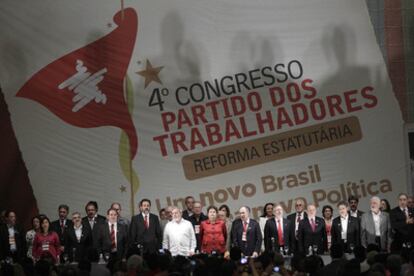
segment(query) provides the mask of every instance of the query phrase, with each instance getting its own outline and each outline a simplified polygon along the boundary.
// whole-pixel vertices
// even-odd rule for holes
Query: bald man
[[[316,216],[317,209],[315,205],[309,204],[307,207],[307,218],[300,221],[298,231],[298,239],[299,251],[300,251],[306,254],[309,253],[309,249],[312,248],[313,253],[318,254],[322,254],[327,251],[327,237],[325,223],[323,218]]]
[[[260,252],[262,241],[261,229],[258,222],[250,218],[250,207],[244,206],[239,209],[240,218],[237,219],[232,223],[231,238],[234,246],[240,248],[244,256],[248,256],[257,257]]]

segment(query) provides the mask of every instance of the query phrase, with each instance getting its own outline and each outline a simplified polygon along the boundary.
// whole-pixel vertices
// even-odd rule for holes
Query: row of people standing
[[[399,250],[403,247],[412,247],[414,240],[414,209],[407,206],[408,198],[406,194],[400,194],[398,198],[398,206],[388,212],[381,210],[381,200],[377,197],[371,197],[370,202],[370,210],[365,213],[357,209],[358,203],[358,198],[351,196],[347,202],[341,202],[337,205],[339,216],[332,219],[333,208],[325,206],[322,212],[324,217],[315,217],[316,209],[314,205],[307,205],[307,213],[304,209],[304,202],[300,200],[296,201],[296,212],[288,216],[286,220],[283,219],[283,208],[279,205],[273,207],[274,212],[273,217],[261,218],[261,222],[264,239],[265,250],[280,250],[283,244],[283,251],[307,253],[311,250],[319,254],[328,251],[331,244],[340,244],[346,252],[351,252],[353,248],[359,245],[366,247],[370,244],[374,244],[384,251]]]
[[[11,210],[6,213],[7,221],[0,228],[1,249],[0,258],[11,257],[16,260],[21,259],[26,255],[36,260],[46,255],[57,261],[59,257],[66,256],[70,260],[80,260],[85,258],[90,248],[116,259],[125,258],[128,250],[138,250],[148,253],[154,253],[163,248],[170,250],[173,255],[190,255],[199,252],[224,254],[228,255],[231,247],[238,247],[245,256],[257,256],[264,250],[291,253],[301,252],[307,254],[310,250],[320,255],[329,249],[329,244],[339,244],[348,252],[360,244],[366,247],[370,244],[376,244],[383,250],[389,250],[392,241],[399,246],[411,246],[413,237],[413,209],[407,207],[407,196],[403,193],[399,197],[399,205],[388,214],[380,211],[380,199],[376,197],[370,198],[370,212],[364,213],[357,210],[358,199],[352,196],[348,202],[338,203],[339,216],[331,221],[317,216],[316,206],[309,204],[305,213],[305,203],[301,200],[296,200],[294,213],[284,218],[282,205],[266,205],[265,210],[272,215],[262,218],[258,222],[250,217],[250,209],[246,206],[240,207],[238,218],[231,222],[229,208],[224,205],[218,209],[213,206],[207,207],[207,217],[202,212],[202,205],[191,197],[186,198],[187,209],[183,212],[177,207],[168,207],[164,211],[167,215],[160,220],[157,215],[150,213],[151,203],[148,199],[141,200],[139,204],[140,214],[132,217],[131,221],[122,217],[120,204],[114,203],[108,211],[106,217],[99,215],[97,203],[93,201],[87,203],[85,210],[87,215],[82,219],[79,212],[72,213],[72,220],[68,219],[69,208],[65,205],[59,206],[59,219],[51,223],[47,217],[41,215],[33,219],[33,228],[25,236],[23,231],[16,223],[16,216]],[[324,208],[323,213],[332,213],[332,209]],[[26,242],[30,250],[26,251]]]

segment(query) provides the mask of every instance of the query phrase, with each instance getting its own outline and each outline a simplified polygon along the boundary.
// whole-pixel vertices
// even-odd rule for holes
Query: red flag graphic
[[[117,25],[116,29],[107,35],[50,63],[32,76],[18,92],[16,96],[31,99],[40,103],[67,123],[80,127],[87,128],[102,126],[115,126],[125,130],[129,139],[132,160],[135,156],[137,151],[138,143],[135,127],[125,101],[123,93],[123,84],[136,39],[138,20],[135,10],[131,8],[126,8],[123,15],[121,11],[114,16],[114,21]]]

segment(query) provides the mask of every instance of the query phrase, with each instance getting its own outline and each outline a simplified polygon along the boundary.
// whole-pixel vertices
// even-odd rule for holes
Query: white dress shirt
[[[75,225],[74,228],[74,229],[77,240],[79,242],[81,238],[82,234],[82,223],[77,229]]]
[[[346,240],[347,238],[347,229],[349,217],[348,215],[345,217],[340,216],[341,224],[341,239]]]
[[[350,213],[351,216],[357,218],[358,216],[358,210],[355,211],[355,212],[351,210]]]
[[[380,227],[380,218],[381,212],[378,212],[378,214],[375,214],[373,211],[372,213],[374,222],[375,230],[375,235],[377,236],[381,236]]]
[[[15,250],[16,252],[17,248],[15,238],[15,231],[14,226],[8,226],[9,240],[10,251],[14,252]]]
[[[167,223],[164,230],[163,239],[163,248],[169,250],[173,256],[180,255],[185,256],[189,256],[190,254],[195,252],[196,244],[196,240],[194,230],[192,223],[182,218],[178,223],[174,220]]]

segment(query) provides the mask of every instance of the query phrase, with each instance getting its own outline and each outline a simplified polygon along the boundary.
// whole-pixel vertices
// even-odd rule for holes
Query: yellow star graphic
[[[161,84],[163,84],[162,83],[158,75],[159,73],[163,68],[163,66],[157,67],[153,67],[149,60],[147,58],[146,63],[146,69],[138,72],[135,72],[145,78],[145,88],[153,81],[157,82]]]
[[[125,192],[126,192],[126,186],[122,185],[121,184],[120,188],[119,188],[122,193]]]

